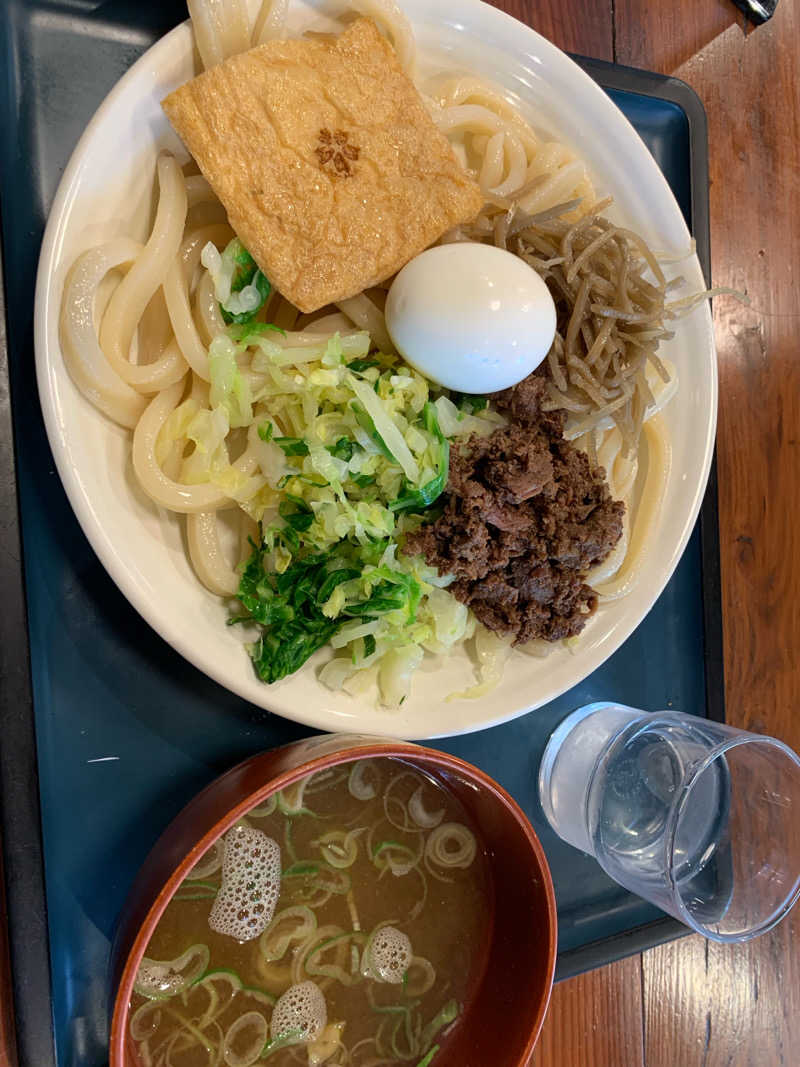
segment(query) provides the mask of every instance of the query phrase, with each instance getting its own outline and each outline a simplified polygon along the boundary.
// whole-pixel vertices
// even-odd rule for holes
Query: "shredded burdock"
[[[574,199],[532,216],[521,211],[518,198],[489,202],[473,225],[459,228],[458,239],[491,241],[523,258],[545,279],[556,304],[558,320],[554,343],[547,357],[548,382],[543,411],[565,410],[577,424],[568,437],[576,438],[600,425],[616,425],[622,437],[623,453],[635,456],[646,412],[656,404],[646,373],[648,365],[665,384],[670,382],[670,372],[656,353],[660,342],[674,337],[669,323],[719,292],[733,292],[725,289],[703,291],[672,300],[669,293],[683,282],[682,277],[667,280],[656,256],[639,235],[610,221],[601,213],[611,205],[611,198],[599,201],[575,221],[581,202]]]

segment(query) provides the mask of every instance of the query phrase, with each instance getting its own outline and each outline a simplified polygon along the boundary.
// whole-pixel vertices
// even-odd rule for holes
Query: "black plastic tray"
[[[184,16],[184,0],[111,0],[94,8],[77,0],[8,0],[0,13],[0,44],[6,76],[0,88],[0,180],[8,344],[0,337],[0,612],[0,804],[18,1041],[22,1067],[95,1067],[107,1061],[107,955],[116,916],[137,868],[168,820],[206,783],[241,758],[305,734],[304,729],[247,705],[186,664],[133,611],[104,572],[76,523],[54,469],[39,409],[33,370],[32,295],[38,250],[47,211],[71,149],[101,99],[142,50]],[[570,693],[527,717],[477,735],[443,740],[436,744],[481,766],[505,785],[529,813],[549,856],[559,905],[558,979],[678,936],[686,929],[609,881],[594,862],[557,840],[544,821],[535,795],[538,764],[548,733],[574,706],[606,696],[645,708],[674,707],[723,719],[716,483],[713,471],[701,518],[674,577],[648,617],[612,659]],[[681,81],[578,58],[634,123],[666,175],[693,230],[706,276],[709,272],[706,123],[700,101]],[[7,382],[13,393],[13,428]]]

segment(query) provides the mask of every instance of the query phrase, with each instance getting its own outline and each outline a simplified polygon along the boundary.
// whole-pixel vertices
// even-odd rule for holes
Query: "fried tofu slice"
[[[233,57],[193,79],[163,100],[163,108],[227,211],[231,225],[274,286],[301,311],[310,312],[337,300],[348,298],[388,278],[450,228],[474,218],[484,202],[478,185],[468,176],[428,114],[419,93],[402,70],[392,49],[369,18],[358,18],[340,35],[270,42]]]

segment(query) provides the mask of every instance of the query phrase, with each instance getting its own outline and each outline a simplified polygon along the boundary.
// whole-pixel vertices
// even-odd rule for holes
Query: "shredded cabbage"
[[[447,485],[449,439],[440,426],[440,412],[456,425],[448,427],[450,437],[492,427],[495,421],[464,415],[449,400],[445,407],[429,395],[429,382],[396,357],[373,351],[368,334],[338,335],[307,345],[284,345],[265,337],[263,328],[233,327],[212,342],[212,413],[206,413],[199,472],[218,482],[231,469],[225,449],[226,426],[249,425],[261,479],[278,499],[278,517],[261,525],[261,537],[243,571],[238,598],[246,612],[233,621],[257,622],[261,635],[250,649],[258,675],[270,683],[293,672],[322,646],[332,645],[336,655],[319,673],[324,684],[354,692],[375,678],[382,703],[397,707],[408,695],[411,679],[426,650],[443,654],[472,633],[474,625],[466,608],[444,590],[449,580],[421,561],[396,552],[404,533],[417,527]]]
[[[229,621],[255,624],[259,637],[249,648],[258,676],[269,683],[293,673],[319,649],[330,645],[335,653],[318,675],[325,685],[357,694],[376,682],[381,703],[396,707],[406,698],[425,651],[442,655],[474,633],[475,623],[467,608],[445,590],[451,578],[397,551],[404,535],[425,521],[448,482],[450,439],[475,433],[488,434],[503,420],[482,398],[430,394],[430,383],[396,356],[376,351],[366,330],[315,335],[313,325],[292,342],[259,316],[270,286],[237,238],[221,252],[209,243],[200,260],[210,273],[227,327],[209,345],[209,407],[203,409],[194,398],[184,401],[165,423],[157,444],[159,457],[180,463],[180,478],[190,484],[209,482],[229,493],[259,525],[259,537],[242,569],[237,597],[243,611]],[[230,448],[246,427],[249,466],[232,462]]]

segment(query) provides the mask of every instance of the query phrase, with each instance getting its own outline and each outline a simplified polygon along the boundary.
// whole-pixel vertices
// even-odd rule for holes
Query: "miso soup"
[[[247,1067],[251,1064],[368,1067],[408,1064],[419,1067],[446,1063],[446,1046],[483,972],[491,934],[492,896],[484,848],[460,803],[441,782],[403,761],[385,758],[363,760],[309,776],[250,812],[205,854],[176,892],[155,930],[137,976],[129,1029],[143,1067]]]

